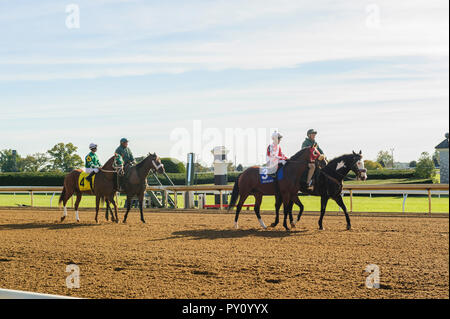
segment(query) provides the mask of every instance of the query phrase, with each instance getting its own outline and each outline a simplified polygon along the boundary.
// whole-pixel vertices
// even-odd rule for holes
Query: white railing
[[[361,184],[356,185],[344,185],[344,194],[350,195],[350,212],[353,212],[353,195],[358,194],[391,194],[402,195],[404,199],[403,204],[403,211],[408,195],[428,195],[429,213],[432,213],[431,199],[433,195],[449,195],[449,184],[383,184],[379,185]],[[178,193],[193,192],[211,193],[221,195],[228,194],[234,189],[232,185],[198,185],[194,186],[148,186],[147,190],[152,191],[163,191],[165,199],[164,203],[167,205],[169,193],[174,195],[175,208],[177,208],[177,197]],[[34,208],[34,194],[39,193],[53,193],[51,204],[56,193],[60,193],[63,187],[57,186],[15,186],[9,187],[1,186],[0,193],[30,193],[30,206]],[[223,200],[223,196],[220,196],[220,208],[222,211],[224,207]]]

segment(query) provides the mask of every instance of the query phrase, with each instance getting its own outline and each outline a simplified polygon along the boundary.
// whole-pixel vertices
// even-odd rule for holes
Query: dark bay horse
[[[125,179],[124,186],[124,190],[127,196],[127,210],[124,217],[123,223],[126,223],[127,217],[129,212],[131,208],[131,204],[133,197],[137,196],[138,197],[141,220],[144,224],[145,222],[143,211],[143,201],[147,186],[147,177],[149,174],[150,170],[155,170],[154,171],[162,174],[165,173],[164,165],[161,162],[160,158],[155,154],[150,154],[142,161],[128,170]]]
[[[255,166],[247,169],[239,176],[234,186],[228,210],[234,207],[239,199],[236,209],[235,222],[235,227],[238,228],[238,218],[246,199],[252,195],[255,197],[255,213],[261,226],[265,229],[267,228],[262,219],[260,213],[261,202],[264,195],[273,195],[277,196],[277,203],[283,203],[285,208],[284,213],[284,221],[283,225],[286,230],[290,230],[287,224],[287,215],[289,214],[290,221],[292,226],[295,226],[292,215],[292,211],[289,213],[288,207],[293,207],[289,205],[292,202],[302,207],[303,206],[298,197],[299,186],[303,174],[307,166],[307,162],[309,158],[309,148],[304,148],[288,160],[284,168],[284,178],[278,181],[278,193],[276,183],[262,184],[260,178],[260,167]],[[281,197],[277,195],[282,195]]]
[[[321,213],[319,221],[319,229],[323,231],[323,219],[325,214],[327,203],[331,197],[341,208],[344,212],[347,224],[347,230],[351,230],[351,221],[342,197],[343,181],[346,178],[350,171],[354,172],[358,180],[367,181],[367,171],[364,166],[363,157],[361,150],[358,154],[352,151],[352,154],[343,155],[332,160],[325,166],[315,178],[314,189],[313,191],[309,191],[305,185],[300,185],[300,191],[305,194],[321,197]],[[296,222],[300,221],[303,211],[300,211]]]
[[[67,202],[75,193],[76,197],[75,208],[77,222],[80,222],[78,208],[83,194],[96,196],[96,212],[95,221],[98,222],[98,215],[100,203],[104,200],[107,204],[112,203],[116,212],[111,217],[113,222],[118,222],[118,218],[117,205],[113,196],[116,194],[115,179],[116,174],[113,168],[114,157],[111,157],[95,176],[95,183],[92,191],[80,191],[79,182],[80,175],[83,171],[79,169],[73,171],[65,177],[63,190],[59,199],[59,204],[63,204],[64,208],[63,216],[61,218],[61,222],[64,221],[67,215]],[[106,219],[108,215],[108,208],[106,211]]]

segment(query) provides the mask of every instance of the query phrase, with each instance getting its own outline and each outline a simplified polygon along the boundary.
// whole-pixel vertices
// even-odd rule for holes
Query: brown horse
[[[136,165],[128,169],[125,177],[124,190],[127,196],[127,210],[124,217],[123,223],[126,223],[127,218],[129,212],[131,208],[131,204],[133,197],[138,197],[139,205],[141,220],[144,224],[145,222],[143,211],[143,201],[147,186],[147,176],[149,175],[150,169],[161,174],[165,173],[164,165],[161,163],[161,159],[155,154],[150,154],[142,161]]]
[[[252,167],[243,172],[238,178],[234,186],[228,210],[235,206],[239,196],[239,202],[237,205],[235,219],[235,227],[238,228],[238,218],[246,199],[252,195],[255,197],[255,213],[261,226],[265,229],[267,228],[262,219],[260,213],[261,202],[264,195],[277,195],[277,207],[281,198],[284,206],[284,221],[283,225],[286,230],[290,230],[287,224],[287,215],[289,215],[291,226],[295,227],[292,214],[292,210],[289,211],[291,201],[301,207],[303,206],[298,197],[299,185],[304,172],[305,172],[309,158],[309,149],[305,148],[300,151],[289,160],[284,167],[284,178],[274,183],[262,184],[260,178],[260,167]]]
[[[114,157],[111,157],[95,176],[95,182],[93,187],[93,191],[84,192],[80,190],[78,183],[82,170],[78,169],[71,172],[65,177],[63,190],[60,196],[59,203],[64,205],[64,210],[63,215],[60,222],[64,221],[67,216],[67,201],[75,194],[77,198],[75,203],[76,221],[80,222],[78,208],[83,194],[96,196],[96,213],[95,220],[98,224],[98,215],[100,203],[105,200],[107,204],[112,203],[115,210],[115,217],[113,213],[111,217],[113,222],[118,222],[118,218],[117,205],[113,196],[116,194],[116,174],[113,167]],[[106,212],[106,219],[108,216],[108,209]]]

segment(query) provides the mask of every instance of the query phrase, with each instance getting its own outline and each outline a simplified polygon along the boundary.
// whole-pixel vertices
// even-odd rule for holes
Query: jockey
[[[317,150],[323,155],[324,153],[320,147],[318,145],[315,139],[316,135],[317,135],[317,131],[313,129],[311,129],[307,131],[307,137],[305,140],[302,145],[302,149],[304,148],[311,147],[315,144],[317,144]]]
[[[91,189],[92,187],[92,178],[94,174],[98,173],[101,166],[100,162],[96,153],[97,149],[97,144],[93,143],[92,142],[89,146],[90,152],[85,158],[85,172],[90,174],[86,179],[91,185]]]
[[[117,181],[118,191],[121,192],[124,190],[124,161],[122,156],[116,152],[114,155],[114,164],[113,166],[117,173]]]
[[[275,131],[272,136],[273,143],[268,146],[266,155],[268,170],[269,175],[273,175],[277,173],[279,166],[284,165],[288,159],[283,153],[279,144],[280,144],[281,140],[283,136],[279,132]]]
[[[316,168],[315,163],[316,160],[320,158],[321,158],[325,157],[319,152],[317,143],[313,143],[315,144],[309,148],[309,159],[308,166],[309,168],[307,180],[308,190],[312,191],[313,189],[313,182],[312,178]]]
[[[116,149],[115,153],[120,155],[122,158],[124,162],[124,167],[126,168],[135,164],[135,160],[131,151],[129,147],[128,146],[128,142],[129,142],[126,138],[122,138],[120,141],[120,146]]]

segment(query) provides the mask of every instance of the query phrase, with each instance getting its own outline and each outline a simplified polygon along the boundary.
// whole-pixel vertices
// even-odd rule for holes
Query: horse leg
[[[334,198],[334,199],[339,206],[340,206],[343,211],[344,212],[347,224],[347,230],[351,230],[351,223],[349,215],[347,211],[346,205],[345,204],[343,200],[341,195],[337,196],[339,197]]]
[[[294,196],[293,201],[294,199],[294,203],[298,206],[299,206],[300,209],[299,214],[297,218],[297,220],[298,221],[294,222],[294,226],[299,222],[301,218],[304,211],[304,206],[301,202],[298,196]]]
[[[289,197],[289,195],[285,195],[283,199],[284,213],[284,218],[283,225],[286,230],[286,231],[290,231],[290,230],[287,224],[287,218],[289,213],[289,209],[291,201]]]
[[[127,205],[127,210],[124,217],[123,223],[127,223],[126,222],[128,215],[129,212],[131,208],[131,196],[127,196],[127,201],[126,199]]]
[[[139,196],[139,206],[141,219],[142,223],[146,223],[144,218],[143,209],[143,204],[144,194],[143,194]]]
[[[63,208],[64,206],[63,216],[61,218],[61,222],[62,222],[66,219],[67,215],[67,203],[68,201],[72,196],[74,192],[73,190],[67,191],[69,190],[65,187],[66,192],[65,192],[63,200]]]
[[[289,214],[289,218],[290,222],[292,228],[295,228],[295,222],[294,224],[293,214],[292,214],[294,202],[292,201],[290,201],[289,206],[289,211],[288,209]]]
[[[110,204],[108,199],[105,200],[106,204],[106,210],[105,217],[106,221],[109,221],[109,214]],[[114,221],[113,219],[112,221]]]
[[[319,221],[319,230],[324,230],[323,225],[323,218],[325,214],[326,208],[329,198],[328,196],[322,196],[321,199],[321,213]]]
[[[279,212],[282,204],[282,200],[281,196],[276,195],[275,198],[276,198],[276,202],[275,206],[276,210],[276,215],[275,222],[271,224],[271,227],[276,227],[278,225],[279,221]]]
[[[79,213],[78,208],[79,210],[79,205],[81,201],[82,197],[82,193],[81,192],[77,192],[76,195],[77,196],[75,204],[75,211],[76,221],[79,222],[80,222]]]
[[[246,195],[241,195],[240,198],[239,202],[236,208],[235,223],[235,228],[238,229],[239,227],[238,223],[239,215],[241,211],[246,199],[248,198],[249,194],[244,194]]]
[[[256,195],[254,195],[255,199],[255,206],[254,210],[260,224],[263,229],[267,229],[267,227],[264,223],[261,217],[260,213],[260,209],[263,195],[259,193]]]
[[[100,202],[100,196],[97,195],[96,198],[96,209],[95,222],[98,223],[98,217]]]
[[[116,223],[119,223],[118,213],[118,209],[117,204],[115,201],[114,196],[112,196],[111,201],[111,202],[113,205],[114,206],[115,220]],[[112,215],[112,210],[111,213]]]

